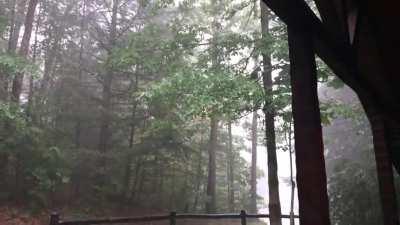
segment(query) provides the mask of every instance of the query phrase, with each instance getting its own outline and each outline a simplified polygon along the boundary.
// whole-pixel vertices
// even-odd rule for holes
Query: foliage
[[[329,190],[331,206],[332,220],[339,224],[380,224],[382,220],[382,216],[377,207],[370,207],[373,206],[379,206],[380,204],[375,167],[374,169],[373,157],[359,160],[361,163],[350,160],[340,160],[337,165],[332,175],[329,180],[330,186]],[[371,165],[363,164],[367,161]],[[363,151],[366,153],[372,151]],[[364,156],[365,157],[372,157],[370,156]]]
[[[263,94],[259,85],[252,80],[241,76],[236,76],[226,73],[220,73],[216,74],[197,71],[189,71],[178,73],[156,85],[145,95],[150,104],[160,104],[168,106],[174,105],[180,113],[183,121],[197,116],[204,117],[218,116],[232,119],[239,116],[242,112],[246,110],[250,111],[256,109],[263,99]]]
[[[18,168],[18,173],[25,178],[30,190],[24,188],[25,193],[19,193],[32,200],[32,203],[44,206],[48,206],[49,197],[46,193],[53,192],[59,185],[69,182],[67,166],[64,157],[62,157],[60,149],[51,146],[45,142],[46,139],[44,131],[38,127],[33,126],[28,122],[25,114],[17,106],[4,103],[0,105],[0,123],[4,128],[8,128],[6,132],[1,132],[0,139],[2,140],[0,146],[0,154],[6,154],[9,158],[13,158]]]
[[[337,90],[330,88],[326,88],[327,92],[335,101],[331,100],[327,101],[326,110],[330,116],[329,123],[325,124],[324,131],[324,143],[327,150],[326,158],[328,181],[328,189],[330,201],[332,223],[340,225],[349,224],[381,224],[383,219],[381,209],[374,151],[373,150],[372,137],[368,121],[356,96],[349,91],[349,88],[344,88]],[[394,182],[399,183],[398,178]]]
[[[0,16],[0,34],[1,34],[6,30],[8,21],[6,17],[1,15]]]
[[[29,62],[25,59],[18,56],[16,56],[4,53],[2,55],[0,52],[0,73],[3,74],[8,74],[11,78],[16,75],[16,74],[21,73],[31,74],[33,76],[37,76],[38,75],[39,69],[36,65]]]
[[[128,38],[128,42],[125,48],[114,48],[110,63],[113,68],[123,69],[135,65],[141,65],[141,70],[153,72],[166,71],[168,74],[175,71],[181,67],[186,65],[182,64],[182,59],[185,55],[190,53],[196,44],[196,29],[190,26],[178,26],[179,21],[176,20],[163,27],[153,24],[146,25],[141,32],[135,33],[131,33]]]
[[[9,29],[18,25],[11,12],[20,6],[0,1],[0,87],[0,176],[5,178],[0,181],[1,200],[16,201],[37,208],[50,208],[75,207],[82,212],[110,206],[148,208],[158,211],[170,210],[203,212],[206,199],[208,150],[210,143],[210,117],[217,117],[220,123],[216,146],[217,200],[218,211],[228,211],[228,163],[233,165],[234,210],[249,208],[249,164],[243,157],[243,152],[248,150],[243,136],[234,136],[232,154],[230,158],[228,133],[222,122],[236,123],[248,113],[264,107],[265,99],[271,100],[267,105],[275,110],[279,147],[287,149],[286,133],[292,130],[291,95],[286,27],[275,16],[271,18],[271,35],[260,37],[258,1],[156,0],[126,1],[119,0],[93,1],[48,0],[41,2],[36,12],[29,55],[26,60],[6,50],[7,42],[11,43]],[[265,93],[260,86],[261,81],[257,79],[262,64],[259,59],[260,54],[271,54],[273,63],[274,86],[271,93]],[[331,102],[321,105],[323,121],[327,123],[340,116],[353,119],[352,109]],[[32,75],[34,79],[25,79],[20,102],[10,101],[13,80],[17,74]],[[331,71],[318,60],[319,81],[340,88],[342,82],[332,78]],[[350,179],[341,176],[332,187],[343,185]]]
[[[362,112],[360,112],[361,109],[359,108],[355,110],[354,106],[350,105],[341,104],[334,101],[328,101],[320,104],[321,116],[322,123],[325,125],[329,125],[330,124],[332,120],[339,118],[348,119],[352,119],[356,120]]]

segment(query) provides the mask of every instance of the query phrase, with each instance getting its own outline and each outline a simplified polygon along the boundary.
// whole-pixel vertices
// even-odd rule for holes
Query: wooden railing
[[[168,215],[145,216],[139,217],[132,217],[110,218],[97,219],[85,220],[61,220],[58,213],[52,213],[50,217],[50,225],[83,225],[106,224],[134,223],[140,222],[159,221],[169,221],[169,225],[176,225],[176,220],[181,219],[240,219],[242,225],[247,225],[247,218],[269,218],[269,214],[248,214],[243,210],[238,214],[177,214],[176,212],[172,212]],[[294,218],[299,218],[298,215],[282,215],[281,218],[289,219],[293,217]]]

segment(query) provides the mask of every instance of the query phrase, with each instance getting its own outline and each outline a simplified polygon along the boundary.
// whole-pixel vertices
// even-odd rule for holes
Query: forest
[[[291,95],[289,57],[286,26],[259,0],[228,1],[224,0],[0,0],[0,224],[12,222],[22,215],[32,220],[37,218],[45,224],[49,212],[56,210],[64,214],[82,218],[97,216],[146,215],[172,211],[201,213],[268,212],[271,218],[264,222],[273,225],[289,224],[289,219],[281,219],[281,214],[298,215]],[[332,225],[377,225],[382,221],[370,127],[356,95],[336,77],[322,61],[317,59],[321,116],[324,128],[325,158],[327,165],[328,187]],[[279,170],[291,171],[289,176],[280,176]],[[260,154],[266,154],[265,160],[260,165]],[[260,185],[261,179],[266,179],[266,185]],[[298,224],[293,217],[290,224]],[[311,8],[316,7],[309,1]]]

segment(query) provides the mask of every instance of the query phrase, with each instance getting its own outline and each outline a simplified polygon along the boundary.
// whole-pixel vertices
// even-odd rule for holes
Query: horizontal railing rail
[[[50,225],[83,225],[106,224],[115,224],[128,223],[147,222],[154,221],[169,220],[169,225],[176,225],[176,220],[179,219],[241,219],[241,225],[247,225],[247,218],[269,218],[269,214],[248,214],[243,210],[238,214],[191,214],[187,213],[177,214],[176,212],[172,212],[168,215],[156,215],[152,216],[132,217],[106,218],[99,219],[79,220],[61,220],[58,213],[52,213],[50,217]],[[287,219],[294,218],[299,218],[299,215],[281,215],[281,218]]]

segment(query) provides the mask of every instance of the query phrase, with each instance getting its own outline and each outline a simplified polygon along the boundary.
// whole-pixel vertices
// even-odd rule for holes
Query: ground
[[[36,216],[32,216],[32,214],[25,212],[22,211],[15,208],[5,207],[1,207],[0,210],[0,225],[38,225],[47,224],[45,221],[47,220],[46,216],[43,215],[45,214],[40,214]]]

